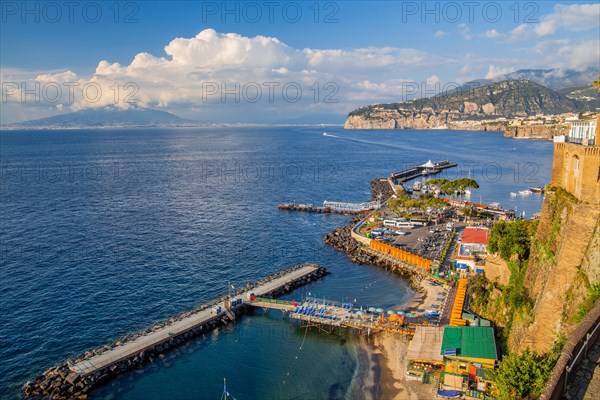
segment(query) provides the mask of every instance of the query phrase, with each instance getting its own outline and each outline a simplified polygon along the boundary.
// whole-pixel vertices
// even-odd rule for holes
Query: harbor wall
[[[146,363],[151,362],[160,355],[196,337],[228,324],[234,320],[250,311],[248,305],[242,304],[230,309],[230,316],[225,313],[218,314],[202,323],[170,337],[162,341],[153,343],[126,358],[120,359],[105,367],[83,376],[73,371],[73,365],[92,358],[123,344],[133,341],[145,335],[165,328],[174,323],[210,308],[224,301],[227,297],[222,297],[198,308],[157,324],[141,332],[134,333],[111,344],[86,352],[76,359],[66,361],[47,370],[41,375],[26,383],[23,388],[23,393],[27,398],[46,399],[63,399],[86,398],[93,388],[124,372],[137,368]],[[292,282],[288,282],[261,296],[273,298],[286,294],[297,288],[318,280],[328,274],[327,269],[314,265],[315,269],[311,273],[307,274]],[[247,285],[235,294],[239,295],[260,285],[281,277],[296,270],[313,264],[301,264],[276,273],[254,284]]]

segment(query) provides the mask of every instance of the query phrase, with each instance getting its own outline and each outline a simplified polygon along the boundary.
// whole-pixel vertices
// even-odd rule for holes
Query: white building
[[[567,141],[569,142],[578,143],[586,145],[594,145],[595,142],[597,125],[598,121],[594,118],[595,119],[578,119],[571,121],[571,127]]]

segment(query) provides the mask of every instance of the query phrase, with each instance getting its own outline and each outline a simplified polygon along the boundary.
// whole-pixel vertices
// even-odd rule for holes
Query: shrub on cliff
[[[528,349],[519,354],[511,354],[506,356],[500,361],[498,370],[496,374],[496,382],[498,393],[497,398],[501,400],[526,400],[539,398],[555,364],[557,357],[553,354],[539,356]]]
[[[498,253],[502,259],[508,262],[515,254],[521,260],[527,259],[529,255],[532,234],[534,230],[531,221],[521,220],[516,220],[511,222],[501,221],[495,224],[490,233],[487,249],[492,253]]]

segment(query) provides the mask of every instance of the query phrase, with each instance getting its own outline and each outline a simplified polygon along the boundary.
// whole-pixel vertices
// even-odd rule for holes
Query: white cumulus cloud
[[[455,63],[455,60],[412,48],[380,47],[371,47],[348,49],[299,49],[290,47],[276,38],[263,36],[248,37],[233,33],[219,33],[212,29],[207,29],[190,38],[174,38],[164,48],[165,55],[155,55],[144,52],[137,54],[129,64],[100,60],[92,76],[82,77],[71,71],[48,74],[38,74],[36,78],[39,82],[55,82],[76,81],[79,87],[89,87],[94,102],[79,93],[71,107],[76,109],[114,105],[124,108],[131,106],[130,100],[135,99],[140,107],[182,107],[200,109],[223,104],[223,98],[218,94],[208,96],[209,92],[236,91],[243,96],[246,87],[253,93],[259,86],[264,94],[261,98],[267,106],[277,107],[277,98],[271,106],[267,99],[270,88],[280,93],[285,85],[294,85],[303,89],[303,98],[312,101],[317,95],[314,83],[318,84],[320,97],[335,91],[339,107],[354,108],[353,99],[362,98],[362,102],[380,100],[396,100],[401,94],[402,76]],[[225,98],[226,102],[237,102],[234,94]],[[337,88],[323,87],[332,82]],[[96,98],[98,87],[101,95]]]

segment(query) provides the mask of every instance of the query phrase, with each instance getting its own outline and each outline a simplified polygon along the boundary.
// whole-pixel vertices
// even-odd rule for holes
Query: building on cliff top
[[[568,135],[554,136],[554,142],[557,143],[565,142],[593,146],[596,142],[597,132],[599,123],[598,122],[599,117],[597,118],[586,118],[582,119],[576,118],[567,118],[566,122],[570,123],[570,129]]]
[[[593,119],[579,119],[571,121],[571,128],[568,136],[554,136],[554,154],[552,170],[552,186],[561,187],[582,201],[596,205],[600,204],[600,148],[596,143],[600,119],[600,115]]]

